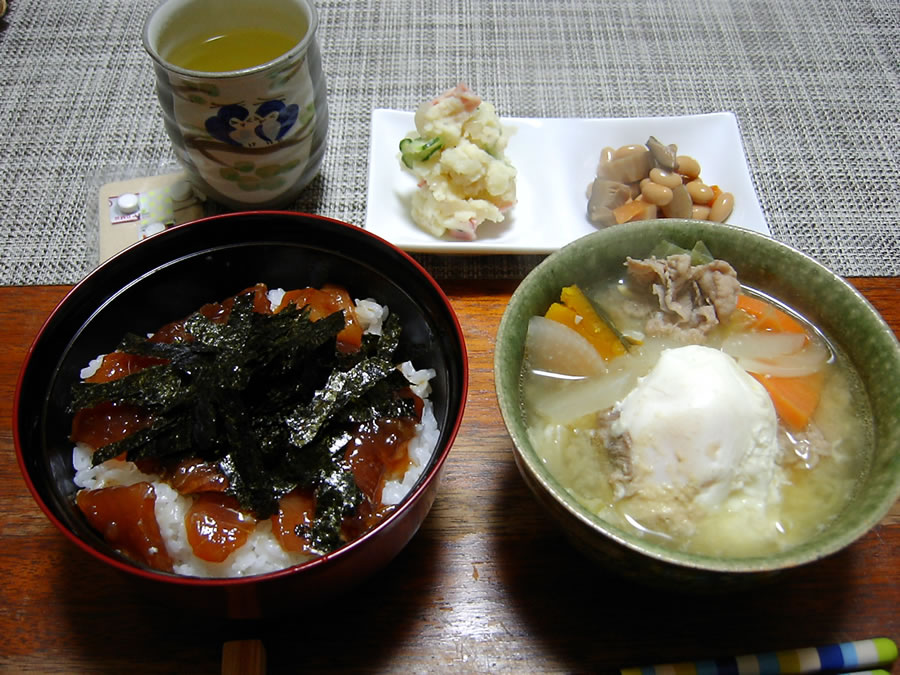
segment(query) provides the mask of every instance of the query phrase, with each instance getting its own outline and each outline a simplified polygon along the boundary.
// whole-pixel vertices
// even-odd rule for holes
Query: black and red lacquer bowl
[[[95,559],[161,591],[172,590],[212,612],[252,616],[271,614],[284,607],[288,592],[311,598],[334,594],[354,586],[388,564],[411,539],[427,516],[438,491],[442,468],[459,429],[466,401],[468,368],[466,347],[457,317],[441,288],[419,263],[390,243],[357,227],[322,217],[299,213],[262,211],[219,215],[174,227],[128,248],[99,266],[72,289],[49,316],[30,348],[19,376],[14,404],[14,442],[23,476],[39,507],[67,538]],[[185,316],[206,303],[226,298],[260,281],[272,288],[319,287],[328,282],[343,284],[354,298],[374,298],[401,318],[403,330],[397,361],[411,359],[417,368],[434,368],[431,398],[441,435],[430,462],[409,494],[388,517],[359,538],[326,555],[278,572],[241,578],[206,579],[159,572],[124,558],[90,527],[73,501],[78,487],[73,483],[71,420],[67,405],[72,385],[78,380],[81,369],[95,356],[111,351],[126,332],[144,334]]]

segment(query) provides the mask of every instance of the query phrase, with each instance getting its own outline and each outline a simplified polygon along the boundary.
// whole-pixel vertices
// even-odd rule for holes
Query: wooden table
[[[340,610],[307,606],[297,597],[297,617],[276,623],[210,620],[136,600],[124,575],[111,572],[68,542],[39,510],[22,481],[14,455],[10,416],[15,384],[24,355],[45,317],[68,289],[64,287],[0,288],[0,390],[2,397],[0,440],[0,672],[219,673],[223,642],[234,638],[263,638],[270,672],[338,670],[408,672],[596,672],[623,666],[704,658],[885,636],[900,641],[900,505],[896,505],[880,525],[848,549],[752,592],[722,597],[698,597],[647,590],[606,574],[571,548],[538,505],[518,475],[494,396],[492,368],[493,342],[501,314],[515,282],[460,282],[444,284],[464,329],[470,356],[470,395],[462,428],[449,458],[439,496],[422,528],[395,561],[356,593],[339,600]],[[900,278],[859,278],[852,280],[900,333]]]

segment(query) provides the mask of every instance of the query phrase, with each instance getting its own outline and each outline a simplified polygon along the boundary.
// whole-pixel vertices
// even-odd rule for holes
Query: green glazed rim
[[[498,329],[494,359],[495,388],[503,420],[510,434],[520,470],[529,474],[531,488],[544,491],[563,509],[554,509],[562,520],[575,519],[600,536],[661,562],[710,572],[768,572],[792,567],[831,555],[862,536],[885,516],[900,495],[900,342],[873,306],[846,281],[806,255],[767,236],[735,226],[691,220],[667,219],[618,225],[584,236],[550,255],[528,274],[510,298]],[[519,378],[528,318],[545,311],[563,286],[579,282],[620,277],[626,256],[642,258],[663,238],[687,249],[702,239],[717,258],[731,262],[743,283],[773,296],[812,320],[828,339],[844,351],[860,375],[872,409],[874,453],[866,480],[848,505],[828,528],[806,543],[777,554],[753,558],[727,559],[673,551],[608,523],[582,506],[550,474],[529,442],[522,418]]]

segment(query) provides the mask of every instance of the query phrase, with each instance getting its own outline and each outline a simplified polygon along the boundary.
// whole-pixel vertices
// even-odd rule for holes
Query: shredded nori
[[[340,546],[342,518],[354,513],[364,498],[342,453],[356,425],[373,419],[411,417],[416,414],[412,398],[402,395],[408,384],[391,359],[399,344],[400,322],[389,313],[380,336],[365,334],[361,349],[349,355],[336,349],[336,336],[346,325],[341,311],[312,322],[307,308],[287,307],[275,315],[254,312],[252,291],[237,296],[226,322],[214,322],[197,311],[183,322],[189,338],[163,344],[129,333],[118,346],[118,351],[167,360],[125,377],[102,383],[81,382],[73,387],[70,413],[108,401],[134,404],[151,413],[151,425],[93,452],[94,466],[125,452],[128,460],[151,458],[172,461],[195,457],[216,463],[229,480],[228,492],[259,519],[277,512],[279,498],[300,486],[314,489],[317,520],[301,533],[316,551],[326,552]]]
[[[346,371],[334,370],[323,388],[315,392],[310,402],[295,409],[294,413],[286,418],[286,422],[291,431],[290,436],[291,444],[301,448],[314,439],[322,427],[335,413],[340,411],[350,402],[369,390],[379,381],[387,377],[394,368],[390,362],[376,356],[362,361]]]

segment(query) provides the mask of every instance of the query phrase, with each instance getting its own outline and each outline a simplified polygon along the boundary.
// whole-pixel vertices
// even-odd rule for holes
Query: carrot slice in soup
[[[776,332],[807,333],[802,324],[792,317],[764,300],[745,294],[739,294],[737,302],[737,308],[743,311],[756,319],[753,328],[757,330],[763,330]]]
[[[775,377],[751,373],[766,389],[774,405],[779,418],[788,426],[795,430],[801,430],[807,427],[819,403],[824,381],[824,374],[820,371],[810,375],[799,377]]]
[[[808,375],[796,377],[777,377],[750,372],[767,390],[779,417],[785,424],[795,430],[801,430],[807,427],[819,403],[824,381],[824,373],[820,371]],[[759,331],[808,335],[805,327],[798,321],[783,311],[766,301],[746,294],[739,294],[736,307],[755,319],[752,328]]]

